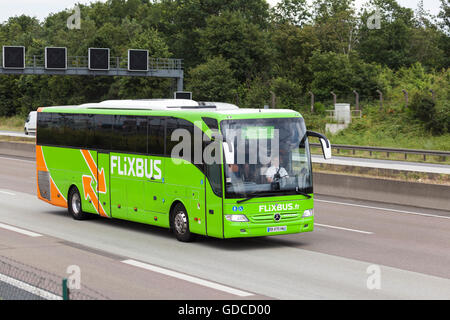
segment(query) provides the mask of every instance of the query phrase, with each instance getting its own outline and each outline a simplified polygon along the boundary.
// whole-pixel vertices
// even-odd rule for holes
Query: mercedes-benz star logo
[[[274,220],[276,221],[280,221],[281,217],[282,216],[278,213],[277,212],[274,216]]]

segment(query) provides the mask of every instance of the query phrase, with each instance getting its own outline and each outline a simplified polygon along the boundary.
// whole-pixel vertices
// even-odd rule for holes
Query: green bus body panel
[[[205,189],[206,201],[206,208],[207,230],[207,234],[213,237],[222,238],[224,237],[223,232],[223,222],[224,218],[223,213],[223,202],[221,197],[215,195],[208,180],[206,179]]]
[[[167,157],[86,150],[90,155],[85,154],[79,149],[45,146],[41,146],[46,165],[51,176],[62,195],[67,198],[71,186],[76,186],[80,192],[83,210],[94,214],[100,214],[113,218],[128,220],[168,228],[170,224],[170,210],[178,201],[184,205],[188,213],[190,230],[194,233],[220,238],[253,237],[314,231],[314,217],[302,218],[304,210],[313,208],[313,198],[307,199],[300,195],[255,198],[239,204],[236,199],[228,199],[215,195],[207,178],[201,170],[191,163],[184,160],[172,159]],[[209,130],[201,117],[211,117],[219,121],[227,119],[281,118],[302,117],[299,113],[294,111],[290,112],[246,113],[227,114],[206,111],[132,110],[89,109],[65,107],[44,108],[41,112],[161,116],[181,118],[189,121],[200,127],[205,134]],[[230,214],[245,214],[250,222],[229,222],[224,216]],[[286,231],[268,232],[268,228],[279,226],[286,227]],[[86,155],[94,160],[97,172],[93,172]],[[274,216],[276,212],[281,215],[280,221],[275,221]]]

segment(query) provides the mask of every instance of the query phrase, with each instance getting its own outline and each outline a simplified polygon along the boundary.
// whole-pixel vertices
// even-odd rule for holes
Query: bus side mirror
[[[331,145],[329,141],[330,140],[326,140],[321,138],[319,139],[321,144],[324,157],[326,160],[331,159],[332,155],[331,149]]]
[[[324,157],[326,160],[331,159],[332,155],[331,148],[331,144],[329,140],[323,135],[319,133],[311,131],[307,131],[307,133],[306,133],[308,137],[315,137],[319,138],[321,145]]]

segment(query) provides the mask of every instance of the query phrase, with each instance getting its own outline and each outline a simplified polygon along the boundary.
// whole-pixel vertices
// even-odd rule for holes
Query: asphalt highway
[[[313,233],[260,238],[222,240],[203,237],[192,243],[180,243],[165,229],[117,220],[95,219],[81,222],[71,219],[66,210],[48,205],[38,200],[35,195],[35,163],[30,159],[0,156],[0,255],[63,277],[69,265],[80,266],[82,283],[109,298],[117,299],[450,299],[450,212],[388,204],[329,197],[320,195],[316,197],[315,208],[316,225]]]

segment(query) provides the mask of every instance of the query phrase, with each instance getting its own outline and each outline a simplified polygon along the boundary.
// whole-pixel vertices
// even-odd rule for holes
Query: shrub
[[[444,134],[448,132],[450,119],[450,104],[446,101],[440,101],[437,103],[434,101],[429,93],[417,92],[413,96],[409,111],[412,117],[422,122],[425,126],[431,133],[435,135]]]

